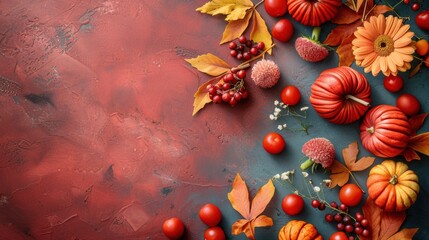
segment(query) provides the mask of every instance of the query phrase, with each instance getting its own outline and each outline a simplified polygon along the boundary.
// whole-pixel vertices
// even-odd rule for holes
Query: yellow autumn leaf
[[[184,60],[200,71],[210,75],[213,76],[218,76],[230,70],[231,66],[227,63],[218,57],[210,53],[202,55],[201,55],[195,58],[187,59]]]
[[[244,18],[233,21],[229,21],[223,33],[223,36],[220,43],[221,44],[228,42],[229,42],[240,37],[247,28],[249,24],[250,19],[253,13],[253,11],[248,10]]]
[[[209,96],[209,94],[206,89],[207,85],[211,84],[215,84],[219,82],[224,82],[220,79],[223,78],[219,76],[211,79],[200,86],[194,95],[193,111],[192,116],[193,116],[200,110],[208,103],[212,102],[212,101]]]
[[[239,19],[244,19],[247,10],[253,7],[253,3],[249,0],[213,0],[206,3],[202,6],[196,9],[198,12],[209,14],[214,16],[219,14],[226,15],[225,20],[229,21],[233,21]]]
[[[262,42],[268,47],[272,46],[273,42],[271,36],[271,35],[264,20],[259,13],[255,10],[252,11],[254,11],[253,18],[253,22],[252,29],[250,35],[250,37],[253,41],[258,42]],[[267,51],[268,55],[272,53],[272,49],[271,49]]]

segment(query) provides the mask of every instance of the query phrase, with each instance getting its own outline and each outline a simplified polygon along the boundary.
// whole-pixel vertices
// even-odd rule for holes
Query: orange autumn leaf
[[[194,95],[193,112],[192,114],[193,116],[200,110],[208,103],[212,102],[212,101],[209,96],[209,94],[206,89],[207,85],[216,83],[220,82],[222,77],[218,76],[218,77],[213,78],[201,85],[198,89]]]
[[[230,70],[231,66],[227,63],[218,57],[210,53],[202,55],[196,57],[196,58],[186,59],[184,60],[188,62],[189,63],[195,68],[202,72],[212,76],[218,76]]]
[[[375,159],[374,157],[363,157],[358,160],[357,161],[357,157],[359,152],[357,141],[352,143],[347,146],[349,147],[342,149],[342,153],[345,164],[345,166],[335,159],[334,164],[330,168],[331,173],[330,177],[331,181],[330,187],[332,188],[336,186],[342,186],[347,183],[352,172],[361,171],[365,170],[369,167],[374,163]]]
[[[255,10],[254,11],[253,18],[252,31],[251,29],[250,37],[253,41],[258,42],[262,42],[267,46],[272,46],[273,42],[269,31],[265,22],[259,13]],[[273,49],[269,49],[266,53],[271,54],[272,50]]]
[[[245,18],[246,11],[254,6],[252,0],[213,0],[206,3],[202,6],[196,9],[198,12],[209,14],[214,16],[220,14],[226,16],[225,20],[229,21],[233,21],[239,19]]]
[[[417,131],[420,129],[424,122],[428,114],[429,113],[423,113],[421,114],[415,115],[410,118],[409,121],[409,122],[411,126],[411,135],[416,135]]]
[[[410,229],[408,228],[404,228],[389,238],[387,239],[390,240],[412,240],[413,237],[419,229],[420,228],[412,228]]]
[[[263,186],[259,189],[251,204],[250,202],[248,189],[246,184],[239,174],[237,174],[234,181],[232,186],[232,190],[228,194],[228,198],[233,208],[242,215],[244,219],[240,219],[235,222],[232,226],[232,234],[237,235],[244,233],[246,237],[253,240],[255,237],[254,235],[255,227],[263,227],[272,226],[273,222],[271,218],[264,215],[260,215],[265,209],[268,204],[271,200],[275,192],[275,188],[271,179]]]
[[[223,33],[222,40],[221,38],[220,44],[226,43],[236,39],[240,37],[247,28],[249,24],[250,19],[253,15],[253,11],[249,10],[246,14],[244,18],[232,21],[229,21]]]
[[[379,235],[377,239],[382,240],[386,240],[397,232],[400,228],[406,217],[406,215],[405,211],[399,212],[393,212],[381,211],[380,215],[381,219],[380,227],[380,231]]]
[[[410,139],[407,147],[412,149],[425,155],[429,156],[429,132],[424,132],[426,133],[419,134],[412,137]]]
[[[381,209],[376,205],[372,199],[368,197],[365,203],[362,207],[362,209],[364,216],[368,219],[370,224],[369,227],[370,232],[372,237],[369,239],[378,239],[379,233],[380,235],[381,223]]]

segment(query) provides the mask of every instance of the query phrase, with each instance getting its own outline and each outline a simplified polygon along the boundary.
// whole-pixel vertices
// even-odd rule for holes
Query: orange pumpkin
[[[323,238],[318,232],[316,228],[311,224],[304,221],[298,220],[291,220],[284,226],[281,229],[278,236],[280,240],[295,240],[299,239],[314,240],[323,240]]]
[[[375,204],[386,211],[403,211],[409,208],[416,200],[419,190],[418,177],[412,170],[408,169],[408,166],[404,163],[391,160],[385,160],[380,164],[373,167],[370,171],[367,181],[368,193],[370,198],[374,200]]]

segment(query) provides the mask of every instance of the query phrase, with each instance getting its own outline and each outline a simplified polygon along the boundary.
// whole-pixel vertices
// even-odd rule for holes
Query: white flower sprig
[[[273,121],[279,120],[280,118],[290,116],[294,118],[300,122],[301,128],[299,129],[292,129],[286,124],[288,123],[278,124],[276,129],[280,130],[301,131],[305,132],[308,136],[309,132],[308,131],[311,126],[311,125],[306,122],[303,122],[302,118],[303,119],[307,119],[307,110],[310,108],[307,106],[301,107],[299,111],[299,112],[292,107],[278,100],[274,100],[274,112],[269,115],[269,119]]]

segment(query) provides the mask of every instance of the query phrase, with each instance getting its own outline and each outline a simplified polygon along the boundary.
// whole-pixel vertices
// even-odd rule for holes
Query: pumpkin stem
[[[365,106],[369,106],[371,104],[368,102],[363,100],[356,97],[352,95],[346,95],[346,99],[350,99],[355,101]]]
[[[389,181],[390,184],[395,185],[397,184],[398,180],[398,179],[397,175],[393,175],[391,179]]]
[[[300,169],[303,170],[305,170],[312,166],[314,163],[315,162],[311,159],[308,159],[300,165]]]
[[[313,29],[311,38],[312,40],[317,42],[318,41],[321,30],[321,27],[314,27]]]
[[[372,127],[366,128],[366,131],[372,134],[374,133],[374,126],[370,126]]]

